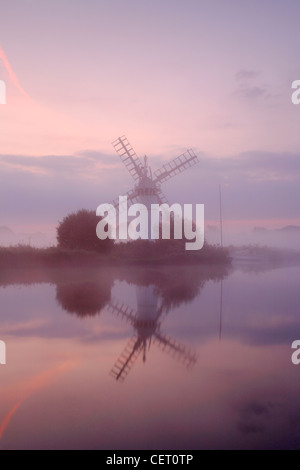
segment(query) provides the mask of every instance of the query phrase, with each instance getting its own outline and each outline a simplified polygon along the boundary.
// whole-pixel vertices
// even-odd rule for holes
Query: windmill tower
[[[163,309],[157,305],[157,298],[154,291],[154,286],[137,286],[137,311],[135,311],[124,304],[113,300],[108,305],[108,310],[128,322],[135,329],[135,335],[131,338],[112,369],[110,374],[118,381],[123,382],[141,353],[143,352],[143,361],[146,362],[146,356],[152,342],[165,351],[169,353],[176,359],[182,362],[187,368],[191,368],[196,362],[196,355],[187,349],[185,346],[161,333],[160,328],[161,320]]]
[[[161,190],[161,184],[187,169],[200,162],[192,149],[188,150],[160,168],[153,173],[149,165],[147,156],[144,157],[143,163],[136,154],[126,137],[122,136],[115,140],[112,144],[127,169],[135,182],[134,188],[126,193],[128,204],[141,203],[147,208],[148,216],[150,219],[151,209],[151,204],[159,204],[168,203],[167,199]],[[122,211],[122,207],[119,208],[119,199],[115,199],[112,203],[116,210],[120,209]],[[150,221],[148,218],[148,233],[145,238],[151,239],[150,230]]]

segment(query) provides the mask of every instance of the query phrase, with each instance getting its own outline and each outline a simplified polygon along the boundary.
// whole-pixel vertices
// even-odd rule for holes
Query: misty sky
[[[200,157],[200,165],[162,185],[170,202],[205,204],[206,223],[218,223],[218,185],[222,184],[225,217],[227,225],[238,228],[258,226],[277,228],[289,224],[300,225],[299,207],[300,191],[300,107],[291,103],[291,82],[300,78],[299,53],[298,48],[300,3],[296,0],[264,0],[247,2],[240,0],[49,0],[3,0],[0,4],[0,78],[7,84],[7,105],[0,105],[0,226],[6,225],[14,230],[51,231],[68,212],[83,208],[94,209],[132,188],[132,182],[110,143],[124,133],[142,158],[146,152],[154,169],[191,147]]]

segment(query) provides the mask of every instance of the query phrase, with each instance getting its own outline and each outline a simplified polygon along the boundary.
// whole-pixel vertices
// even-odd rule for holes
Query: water
[[[159,269],[137,269],[39,272],[6,274],[0,278],[0,339],[6,343],[6,365],[0,365],[0,449],[191,449],[268,449],[281,448],[296,449],[300,447],[300,366],[293,365],[291,343],[300,337],[299,291],[300,267],[293,267],[259,270],[205,270],[195,267]]]

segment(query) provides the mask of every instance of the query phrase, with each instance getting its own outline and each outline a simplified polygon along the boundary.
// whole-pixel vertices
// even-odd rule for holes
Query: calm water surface
[[[161,269],[128,269],[121,271],[73,271],[48,274],[42,273],[20,276],[1,276],[0,281],[0,339],[6,342],[6,365],[0,365],[0,449],[238,449],[300,448],[300,366],[293,365],[291,343],[300,337],[300,267],[294,267],[260,270],[231,269],[227,272],[207,272],[195,267],[181,269],[173,267]]]

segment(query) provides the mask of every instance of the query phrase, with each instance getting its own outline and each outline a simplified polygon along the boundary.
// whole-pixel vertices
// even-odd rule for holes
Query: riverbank
[[[218,266],[243,265],[275,265],[300,264],[300,252],[293,250],[285,250],[265,247],[253,246],[223,248],[219,246],[206,244],[201,250],[195,251],[180,250],[176,244],[163,244],[158,247],[151,243],[138,240],[139,241],[116,245],[109,253],[97,253],[93,251],[63,249],[58,247],[36,248],[26,245],[6,247],[0,247],[0,271],[19,269],[28,269],[55,268],[64,269],[76,267],[89,268],[99,267],[154,266],[187,266],[191,265],[202,266],[214,265]]]
[[[93,251],[77,250],[68,250],[57,247],[41,248],[35,248],[27,245],[23,245],[8,247],[0,247],[0,270],[11,268],[32,268],[75,267],[122,266],[131,265],[135,266],[152,265],[182,265],[215,264],[230,265],[230,257],[227,249],[216,246],[206,245],[200,251],[186,251],[178,250],[178,245],[167,246],[167,244],[160,246],[158,250],[150,242],[137,241],[134,243],[116,245],[109,253],[101,254]]]

